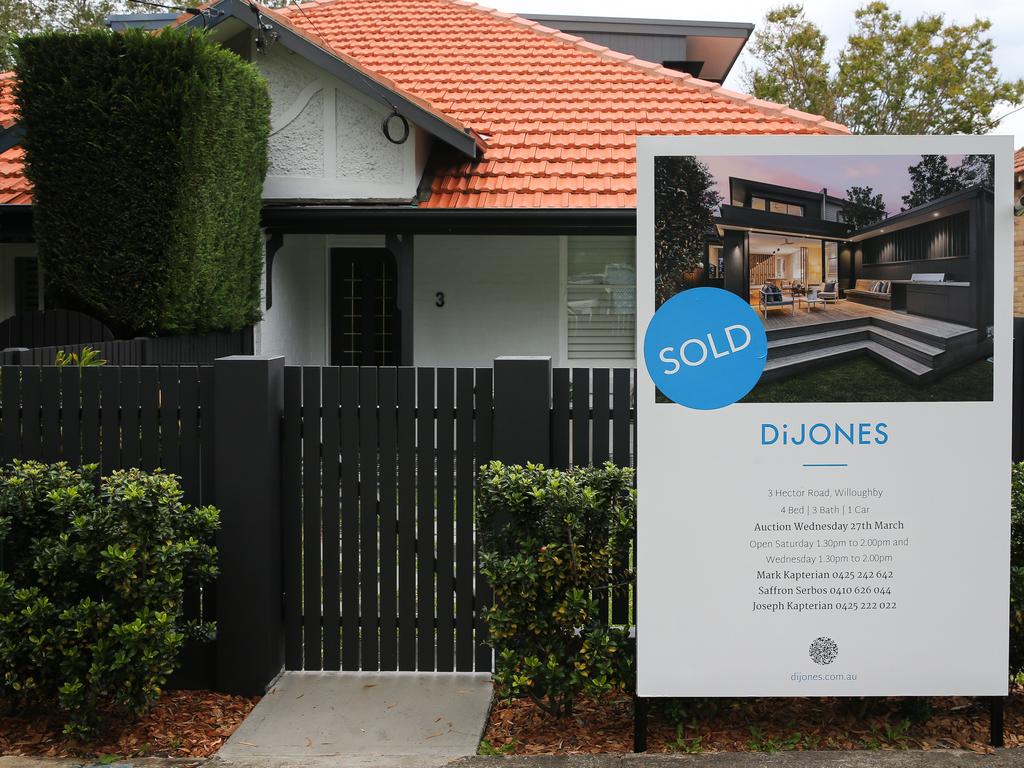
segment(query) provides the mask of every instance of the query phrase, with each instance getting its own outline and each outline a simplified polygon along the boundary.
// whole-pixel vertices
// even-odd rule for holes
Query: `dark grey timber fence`
[[[65,461],[74,466],[98,464],[103,475],[120,468],[139,467],[149,470],[161,467],[180,476],[185,502],[192,504],[213,503],[212,438],[213,367],[90,367],[0,366],[0,466],[16,459],[34,459],[47,462]],[[192,646],[185,649],[182,672],[176,680],[181,686],[206,685],[211,682],[212,660],[210,650]],[[214,594],[191,590],[185,597],[186,618],[215,617]]]
[[[491,596],[478,571],[474,507],[478,468],[493,456],[513,461],[535,461],[562,468],[611,461],[629,466],[635,455],[634,370],[551,369],[546,361],[498,360],[494,369],[285,367],[284,380],[282,532],[285,609],[285,665],[287,669],[465,671],[492,669],[482,612]],[[623,624],[631,622],[629,593],[621,589],[605,605],[605,619]]]
[[[285,581],[285,662],[288,669],[472,671],[491,668],[480,611],[490,598],[476,568],[474,504],[477,468],[492,456],[492,369],[415,368],[284,368],[283,552]]]
[[[81,354],[86,347],[97,350],[100,358],[110,365],[210,365],[218,358],[237,354],[252,355],[254,351],[253,328],[247,328],[240,331],[164,337],[140,337],[132,339],[105,340],[88,342],[67,343],[27,348],[0,348],[0,364],[43,365],[54,365],[58,352]]]
[[[0,322],[0,349],[15,347],[30,347],[109,341],[114,338],[113,333],[100,321],[79,312],[60,309],[25,311]]]
[[[281,358],[236,356],[217,359],[214,366],[106,366],[93,368],[5,365],[0,368],[0,464],[17,458],[99,464],[104,473],[123,467],[162,468],[181,476],[186,502],[217,504],[223,521],[218,543],[221,575],[215,588],[187,596],[188,616],[217,618],[217,647],[193,650],[187,679],[236,693],[259,694],[279,669],[489,671],[492,658],[481,613],[492,597],[479,572],[474,509],[479,466],[493,458],[520,463],[529,461],[561,467],[613,461],[632,466],[635,455],[634,371],[628,370],[552,369],[546,358],[498,358],[492,368],[345,368],[285,367]],[[620,591],[605,604],[607,621],[631,623],[629,594]]]

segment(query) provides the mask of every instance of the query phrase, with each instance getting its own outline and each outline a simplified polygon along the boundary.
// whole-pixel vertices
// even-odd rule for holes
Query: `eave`
[[[269,9],[239,0],[218,0],[201,8],[203,14],[180,18],[179,26],[200,29],[213,30],[229,19],[236,19],[255,31],[259,29],[258,14],[274,26],[272,30],[277,36],[276,43],[280,44],[415,124],[467,156],[475,159],[487,146],[476,133],[453,118],[440,113],[425,101],[406,92],[381,76],[368,70],[349,58],[295,28],[287,19]]]
[[[844,223],[775,213],[748,208],[722,204],[720,208],[720,216],[716,218],[716,224],[723,229],[755,230],[765,232],[810,236],[838,240],[849,240],[849,228]]]
[[[878,235],[894,232],[921,224],[934,219],[943,218],[953,214],[968,210],[971,200],[980,197],[992,197],[992,191],[983,187],[973,187],[937,199],[927,204],[900,213],[852,233],[848,239],[856,243]]]

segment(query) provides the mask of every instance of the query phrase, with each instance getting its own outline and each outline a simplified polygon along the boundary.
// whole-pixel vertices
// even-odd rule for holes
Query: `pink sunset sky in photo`
[[[902,205],[902,196],[910,190],[910,180],[907,168],[921,161],[921,155],[858,156],[706,156],[700,158],[709,168],[716,180],[718,189],[725,203],[729,203],[729,177],[736,177],[817,192],[826,187],[830,196],[845,198],[847,189],[852,186],[871,186],[875,193],[882,193],[889,214],[899,213]],[[951,166],[960,165],[963,155],[946,155]]]

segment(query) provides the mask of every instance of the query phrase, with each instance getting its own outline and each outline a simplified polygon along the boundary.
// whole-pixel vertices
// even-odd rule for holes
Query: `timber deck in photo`
[[[808,310],[802,303],[794,313],[788,309],[771,311],[764,323],[768,339],[768,360],[761,381],[771,381],[854,356],[866,354],[916,382],[929,382],[940,374],[987,355],[991,343],[981,337],[977,330],[967,326],[845,300]]]

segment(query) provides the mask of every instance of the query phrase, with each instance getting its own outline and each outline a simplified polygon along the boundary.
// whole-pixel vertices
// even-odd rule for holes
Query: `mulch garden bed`
[[[990,753],[988,705],[981,700],[958,697],[936,697],[927,699],[898,699],[782,698],[652,702],[648,731],[648,752],[691,752],[886,749],[958,749]],[[633,751],[633,711],[631,698],[619,695],[599,701],[579,701],[572,716],[553,720],[531,702],[523,700],[495,702],[486,731],[483,752],[506,754],[578,754]],[[1024,688],[1014,688],[1005,711],[1005,739],[1007,747],[1024,746]]]
[[[164,693],[149,712],[135,722],[118,722],[89,742],[77,741],[61,734],[61,721],[50,713],[8,714],[4,702],[0,701],[0,755],[63,757],[89,757],[114,756],[121,758],[160,756],[164,757],[201,758],[213,755],[253,708],[259,699],[227,695],[205,691],[172,691]]]

